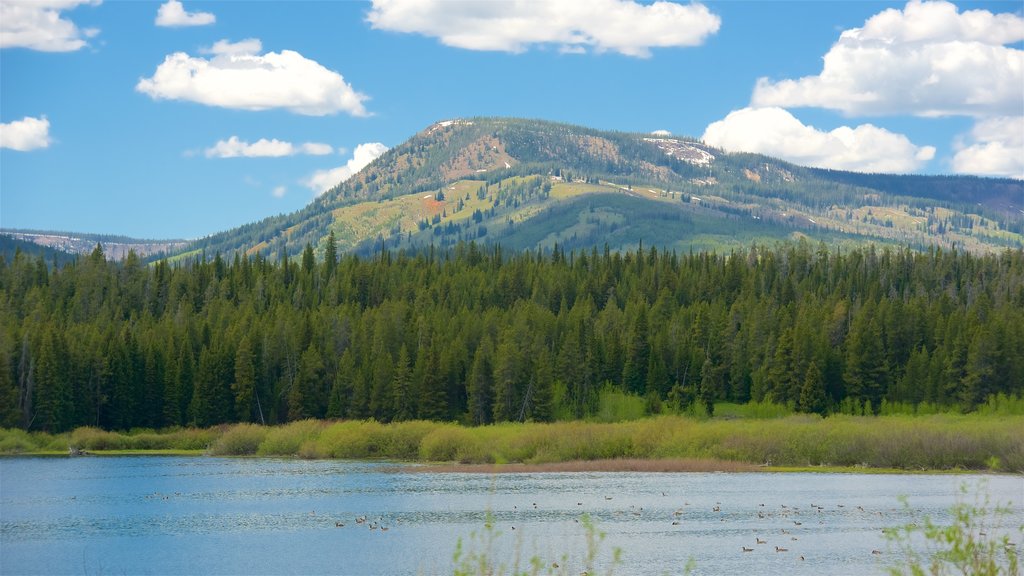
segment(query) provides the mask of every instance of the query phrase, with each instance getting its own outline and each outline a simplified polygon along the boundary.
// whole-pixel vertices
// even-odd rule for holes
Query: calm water
[[[957,476],[818,474],[696,474],[580,473],[495,475],[404,473],[387,464],[327,461],[151,457],[87,457],[83,458],[0,458],[0,574],[148,575],[153,574],[449,574],[457,540],[483,528],[487,510],[493,514],[497,553],[512,557],[517,545],[528,555],[558,560],[565,551],[579,557],[585,549],[584,533],[577,521],[586,512],[607,535],[601,557],[607,559],[613,546],[624,550],[618,574],[679,574],[690,558],[697,574],[882,574],[888,558],[870,552],[887,548],[880,529],[909,521],[896,496],[908,495],[912,508],[941,521],[961,484],[978,478]],[[1003,476],[986,478],[992,499],[1013,503],[1012,527],[1024,523],[1024,478]],[[366,524],[356,524],[355,517],[366,515]],[[388,531],[368,528],[374,521]],[[776,553],[776,544],[790,550]]]

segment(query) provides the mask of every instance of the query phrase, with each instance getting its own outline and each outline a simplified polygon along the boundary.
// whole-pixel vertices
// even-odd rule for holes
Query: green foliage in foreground
[[[1010,504],[992,504],[983,486],[979,486],[972,503],[965,501],[972,490],[965,484],[958,499],[951,509],[952,521],[949,525],[938,523],[929,518],[920,519],[898,528],[885,531],[891,548],[895,548],[902,560],[888,571],[894,576],[938,576],[956,574],[979,576],[1020,576],[1021,570],[1019,545],[1024,543],[1019,537],[1024,535],[1024,526],[1006,527],[1001,524],[1003,518],[1011,513]],[[905,509],[910,510],[907,500],[903,499]],[[1017,537],[1016,541],[1010,537],[1014,532]]]
[[[270,428],[247,423],[202,429],[177,429],[162,433],[147,431],[120,433],[84,428],[58,435],[0,429],[0,452],[9,454],[49,450],[66,451],[70,445],[84,450],[206,448],[213,455],[293,456],[307,458],[381,458],[412,461],[477,463],[538,463],[625,458],[656,459],[686,458],[713,459],[777,466],[858,466],[912,470],[942,470],[961,469],[1024,472],[1024,416],[927,415],[923,416],[833,416],[795,415],[771,419],[703,418],[667,416],[615,423],[590,422],[508,423],[473,427],[425,421],[382,423],[373,420],[325,421],[308,419]]]

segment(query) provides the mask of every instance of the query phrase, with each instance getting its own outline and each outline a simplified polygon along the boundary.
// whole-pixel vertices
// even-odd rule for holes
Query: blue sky
[[[323,189],[438,120],[479,115],[530,117],[625,131],[664,131],[699,138],[726,149],[759,151],[805,164],[855,170],[1024,177],[1024,23],[1021,2],[725,2],[683,3],[616,0],[503,2],[379,0],[372,2],[101,2],[85,0],[0,1],[0,227],[111,233],[147,238],[197,237],[305,206]]]

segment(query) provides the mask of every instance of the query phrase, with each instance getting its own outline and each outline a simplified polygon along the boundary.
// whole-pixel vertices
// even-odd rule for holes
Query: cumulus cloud
[[[101,4],[99,0],[5,0],[0,3],[0,48],[20,47],[49,52],[62,52],[75,51],[87,45],[85,38],[91,38],[100,32],[96,29],[79,29],[72,21],[62,17],[61,11],[72,9],[82,4],[91,5]]]
[[[263,157],[278,157],[291,156],[299,154],[318,155],[325,155],[333,152],[333,147],[327,144],[313,142],[309,142],[296,145],[290,142],[273,139],[268,140],[263,138],[251,143],[241,140],[236,136],[232,136],[226,140],[220,140],[213,146],[205,150],[205,157],[210,158]]]
[[[452,2],[445,0],[373,0],[373,6],[367,17],[373,28],[398,32],[415,33],[438,38],[445,45],[465,49],[522,52],[534,45],[556,45],[564,53],[580,53],[588,49],[598,52],[611,51],[634,57],[649,57],[651,48],[700,45],[720,28],[721,19],[702,4],[679,4],[667,1],[658,1],[645,5],[632,0],[513,0],[498,2]]]
[[[225,39],[215,42],[211,47],[200,49],[200,53],[218,55],[234,55],[257,54],[262,50],[262,44],[260,40],[255,38],[249,38],[233,43]]]
[[[283,198],[287,192],[287,188],[284,186],[276,186],[272,191],[272,195],[276,198]]]
[[[1024,51],[1008,46],[1024,40],[1024,17],[1008,13],[995,14],[981,9],[961,12],[950,2],[910,0],[903,9],[888,9],[868,19],[862,27],[844,31],[825,56],[823,68],[819,75],[775,82],[765,78],[758,79],[752,98],[752,106],[817,107],[839,110],[851,115],[913,114],[919,116],[971,115],[976,116],[1019,114],[1024,96]]]
[[[348,179],[384,153],[388,148],[380,143],[364,143],[357,146],[353,153],[353,157],[343,166],[331,169],[316,171],[301,183],[313,190],[318,197],[331,188]]]
[[[953,159],[953,169],[957,172],[990,176],[1001,176],[1024,179],[1024,116],[1019,117],[1000,117],[987,119],[976,123],[970,135],[969,144],[961,144]]]
[[[135,89],[155,99],[182,100],[220,107],[255,111],[279,108],[303,115],[319,116],[345,112],[354,116],[368,116],[363,103],[369,97],[354,90],[341,75],[291,50],[261,54],[262,46],[258,39],[249,39],[238,43],[218,42],[204,52],[213,55],[209,59],[178,52],[168,55],[158,67],[152,77],[140,79]]]
[[[770,107],[766,108],[746,108],[731,112],[725,119],[709,124],[702,138],[708,144],[731,151],[760,153],[781,158],[798,164],[817,167],[864,172],[907,172],[915,170],[934,157],[935,148],[931,146],[916,146],[905,136],[868,124],[853,127],[843,126],[828,132],[804,124],[783,108]]]
[[[49,135],[49,121],[45,118],[26,117],[21,120],[4,123],[0,123],[0,148],[7,148],[19,151],[28,151],[48,147],[51,141]]]
[[[169,27],[183,27],[209,25],[215,23],[216,19],[214,14],[206,12],[187,12],[179,0],[169,0],[159,7],[155,23],[158,26]]]
[[[671,136],[672,133],[670,131],[662,129],[658,129],[660,130],[655,130],[650,133],[651,135],[656,136]]]

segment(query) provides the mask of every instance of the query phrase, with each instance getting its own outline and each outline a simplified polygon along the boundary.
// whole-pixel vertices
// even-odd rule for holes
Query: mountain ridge
[[[261,255],[268,258],[298,255],[308,243],[321,255],[332,231],[341,251],[372,252],[376,250],[444,246],[472,240],[524,248],[550,249],[555,243],[577,247],[610,245],[615,249],[628,249],[641,243],[675,249],[724,249],[756,242],[784,241],[804,237],[832,244],[882,243],[921,248],[936,246],[982,252],[1024,248],[1024,181],[966,176],[867,174],[805,167],[760,154],[726,152],[691,137],[662,134],[608,131],[543,120],[476,117],[445,120],[431,124],[296,212],[274,216],[192,241],[171,257],[188,258],[207,253]]]

